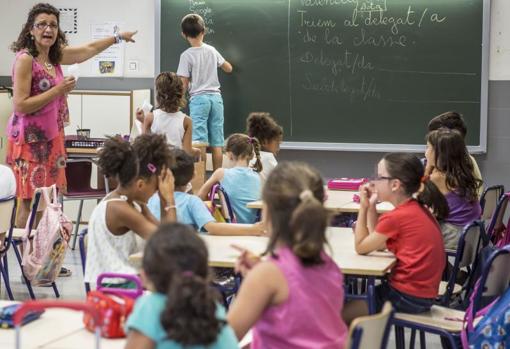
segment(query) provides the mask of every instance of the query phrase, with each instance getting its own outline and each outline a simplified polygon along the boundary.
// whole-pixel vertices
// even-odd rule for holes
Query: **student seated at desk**
[[[265,262],[247,251],[243,251],[236,269],[246,276],[228,314],[228,321],[239,339],[243,338],[249,329],[253,327],[253,340],[251,348],[255,349],[268,348],[275,349],[344,348],[347,332],[347,328],[341,317],[344,298],[343,283],[343,276],[337,265],[324,251],[328,213],[323,205],[324,195],[324,187],[320,174],[306,164],[294,163],[281,163],[273,170],[266,181],[263,192],[263,221],[269,231],[270,239],[267,250],[269,257]]]
[[[152,293],[141,297],[137,300],[133,311],[126,324],[127,340],[126,349],[144,348],[173,349],[189,348],[198,349],[238,349],[238,344],[234,333],[225,320],[225,309],[218,303],[215,289],[211,287],[208,264],[208,251],[203,241],[190,226],[176,223],[161,226],[149,240],[145,248],[141,274],[145,285]]]
[[[136,274],[136,269],[129,263],[128,256],[138,251],[136,237],[146,239],[154,233],[159,223],[150,212],[144,203],[158,190],[160,198],[164,203],[163,207],[170,206],[174,207],[173,176],[166,166],[169,160],[169,150],[164,136],[152,134],[139,136],[132,146],[127,142],[114,138],[109,138],[100,154],[99,165],[107,176],[115,177],[119,184],[116,189],[107,195],[94,209],[91,215],[88,227],[88,237],[87,256],[84,281],[94,285],[99,274],[109,272]],[[175,209],[162,212],[165,221],[175,221]]]
[[[427,136],[427,147],[426,151],[427,165],[431,181],[435,183],[448,202],[449,214],[441,224],[441,227],[445,248],[450,249],[456,249],[460,235],[464,226],[480,218],[481,214],[481,208],[478,198],[478,190],[482,183],[474,174],[473,163],[470,158],[462,136],[458,131],[444,128],[429,132]]]
[[[178,222],[192,225],[195,229],[200,230],[205,229],[209,234],[216,235],[264,235],[262,224],[258,223],[254,224],[242,224],[224,223],[216,222],[214,218],[203,201],[197,196],[187,193],[186,189],[194,174],[194,165],[193,158],[181,149],[173,149],[171,153],[174,159],[174,164],[170,166],[175,180],[175,191],[174,195]],[[159,213],[166,210],[161,208],[160,199],[156,194],[149,200],[148,207],[157,219],[159,217]]]
[[[437,130],[441,128],[445,128],[458,131],[465,140],[467,133],[467,128],[465,123],[461,114],[455,111],[448,111],[437,116],[430,120],[428,127],[428,132]],[[480,169],[474,157],[469,154],[468,155],[473,167],[473,176],[477,179],[483,182],[483,180]],[[480,185],[478,191],[478,198],[480,198],[483,192],[483,187],[484,186]],[[426,170],[427,175],[430,171]]]
[[[237,133],[229,136],[226,142],[225,151],[230,160],[234,162],[234,167],[230,168],[220,168],[215,171],[198,192],[198,196],[203,200],[208,200],[208,196],[214,184],[220,183],[229,197],[234,213],[238,223],[254,223],[257,218],[257,210],[253,209],[247,208],[247,203],[260,200],[261,190],[261,180],[258,173],[263,170],[260,158],[260,145],[257,139],[243,134]],[[256,161],[253,169],[248,165],[252,158],[255,153]]]
[[[283,130],[281,126],[276,123],[269,113],[265,112],[251,112],[247,119],[247,129],[246,133],[251,137],[255,137],[259,141],[261,146],[260,157],[262,165],[262,169],[259,173],[262,183],[264,183],[270,173],[277,165],[276,155],[278,154],[283,135]],[[255,159],[251,160],[250,165],[255,166]]]
[[[441,219],[447,216],[448,212],[447,202],[436,186],[425,176],[423,165],[415,155],[403,153],[388,153],[377,165],[377,177],[360,189],[360,208],[355,229],[355,251],[360,254],[366,254],[384,248],[394,253],[397,263],[389,278],[389,283],[384,282],[375,288],[376,307],[377,312],[381,311],[384,302],[389,300],[397,312],[417,313],[424,312],[430,309],[437,295],[446,260],[440,228],[435,216]],[[356,317],[369,314],[366,301],[352,301],[347,304],[344,311],[344,319],[349,323]],[[376,209],[377,200],[393,203],[395,209],[378,217]]]

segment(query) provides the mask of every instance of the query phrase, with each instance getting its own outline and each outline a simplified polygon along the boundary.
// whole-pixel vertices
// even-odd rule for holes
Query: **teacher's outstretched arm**
[[[91,58],[121,40],[128,42],[135,42],[133,38],[137,31],[132,32],[122,32],[110,37],[105,38],[94,41],[83,45],[77,46],[67,46],[63,48],[62,53],[62,57],[61,64],[66,65],[77,63],[81,63]]]

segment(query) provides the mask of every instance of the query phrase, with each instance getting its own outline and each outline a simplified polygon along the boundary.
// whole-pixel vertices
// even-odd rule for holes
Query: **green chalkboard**
[[[284,139],[289,145],[304,148],[345,148],[352,149],[411,148],[423,144],[426,125],[431,117],[447,110],[457,110],[463,113],[469,129],[467,143],[479,150],[485,149],[487,76],[486,65],[486,45],[488,0],[226,0],[161,0],[161,71],[177,69],[180,53],[189,46],[180,34],[180,20],[187,13],[194,12],[202,15],[208,26],[206,41],[216,47],[234,66],[233,75],[220,74],[225,107],[225,134],[244,130],[246,117],[250,111],[270,111],[285,129]]]

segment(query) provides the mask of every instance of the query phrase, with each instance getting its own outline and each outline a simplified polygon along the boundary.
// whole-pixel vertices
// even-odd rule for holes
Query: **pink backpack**
[[[55,185],[45,188],[39,188],[41,194],[41,200],[44,200],[45,206],[41,219],[36,229],[34,234],[30,237],[29,220],[22,240],[24,249],[22,263],[24,273],[34,286],[53,282],[57,277],[62,265],[67,249],[73,226],[70,220],[63,214],[61,204],[58,202],[56,186]]]

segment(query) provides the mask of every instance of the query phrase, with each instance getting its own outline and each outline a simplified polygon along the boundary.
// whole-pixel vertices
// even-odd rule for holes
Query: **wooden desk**
[[[384,277],[396,263],[396,260],[392,254],[388,252],[374,252],[369,255],[358,255],[354,249],[354,235],[351,228],[328,228],[327,235],[332,252],[326,246],[326,252],[331,255],[344,274],[349,275],[356,275]],[[261,254],[265,251],[268,241],[268,237],[242,236],[219,236],[200,234],[207,246],[209,253],[209,265],[213,267],[220,267],[233,268],[240,253],[231,247],[232,244],[236,244],[245,248],[257,254]],[[141,263],[143,253],[138,253],[130,256],[130,261],[139,267]]]
[[[47,348],[57,349],[70,348],[95,348],[95,335],[84,328],[82,320],[84,313],[71,310],[61,309],[48,309],[42,314],[41,318],[21,327],[21,344],[23,349]],[[0,329],[0,348],[15,348],[15,329]],[[109,339],[101,338],[101,349],[122,349],[125,345],[125,339]],[[0,301],[0,306],[3,306],[16,303],[11,301]]]
[[[327,209],[336,214],[343,213],[358,213],[360,205],[353,201],[353,195],[359,193],[355,191],[348,191],[330,190],[326,189],[327,198],[324,204]],[[377,211],[380,213],[391,211],[393,209],[393,205],[387,202],[384,202],[377,205]],[[262,200],[247,203],[247,208],[262,209]]]

